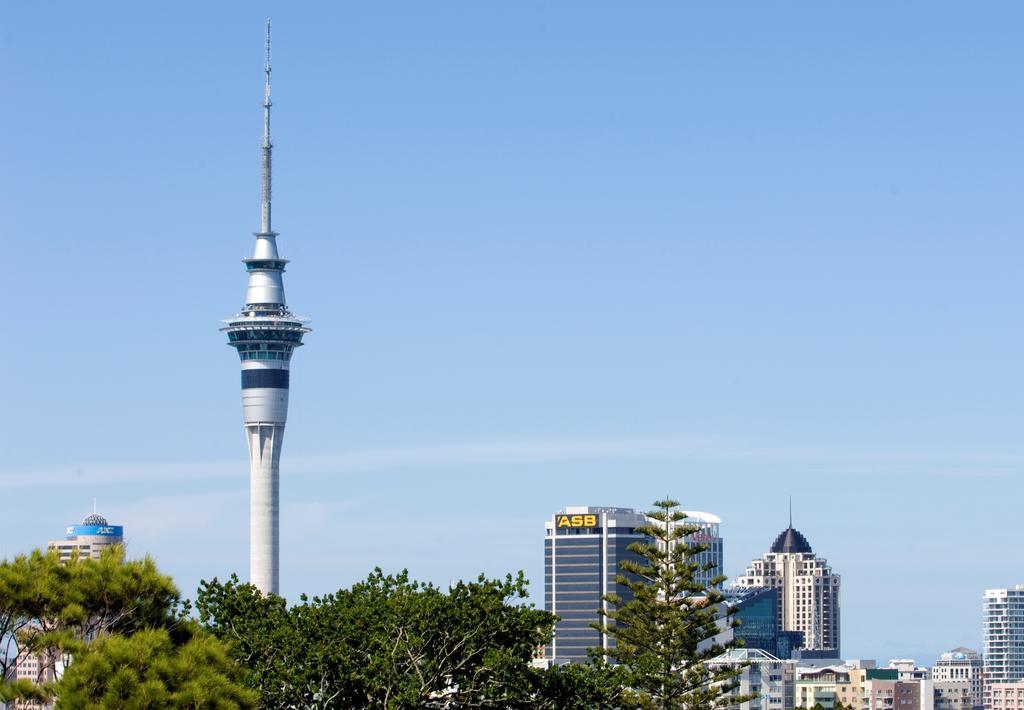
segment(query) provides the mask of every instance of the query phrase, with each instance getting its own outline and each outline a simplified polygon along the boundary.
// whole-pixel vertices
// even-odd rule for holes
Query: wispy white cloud
[[[248,492],[243,487],[236,490],[209,492],[183,493],[148,497],[127,501],[119,507],[118,520],[132,536],[147,539],[187,536],[193,530],[206,531],[223,528],[244,530],[248,509]]]
[[[1024,452],[953,451],[884,449],[867,446],[856,448],[776,445],[725,439],[665,436],[661,437],[631,437],[539,439],[460,443],[426,446],[384,448],[287,459],[288,476],[356,473],[436,466],[459,467],[495,464],[614,460],[653,458],[723,461],[784,465],[792,473],[849,474],[957,474],[970,467],[974,474],[997,475],[1024,468]],[[138,462],[102,463],[0,471],[0,488],[122,484],[136,482],[180,481],[190,479],[248,479],[245,458],[230,461]]]
[[[526,440],[374,449],[326,455],[288,458],[289,475],[307,475],[347,473],[422,466],[544,462],[609,459],[680,455],[700,450],[702,443],[680,438],[609,439]],[[89,463],[83,465],[0,471],[0,488],[31,486],[103,485],[141,481],[164,481],[197,478],[244,478],[247,474],[246,460],[240,456],[236,461],[214,461]]]

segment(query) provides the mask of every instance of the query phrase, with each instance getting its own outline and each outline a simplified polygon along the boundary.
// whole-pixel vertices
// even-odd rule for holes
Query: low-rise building
[[[795,687],[795,707],[808,709],[820,706],[826,710],[832,710],[839,705],[846,707],[861,708],[866,669],[843,665],[832,665],[819,667],[798,666]]]
[[[902,681],[894,679],[872,678],[865,684],[865,702],[860,706],[864,710],[918,710],[923,703],[921,683],[914,681]]]
[[[934,692],[927,668],[918,668],[912,660],[904,659],[896,659],[886,668],[866,670],[860,710],[934,710]]]
[[[1024,681],[991,683],[989,689],[992,710],[1024,710]]]
[[[939,681],[933,680],[934,698],[934,710],[978,710],[984,706],[976,705],[973,690],[970,681],[964,680],[953,680]]]
[[[760,649],[735,648],[707,662],[709,667],[727,666],[741,669],[737,680],[740,685],[728,694],[736,698],[753,695],[753,699],[727,706],[736,710],[787,710],[793,707],[794,697],[795,662],[780,659]]]
[[[935,710],[980,710],[983,706],[983,660],[980,653],[972,649],[959,647],[944,653],[931,669],[931,674],[934,690]]]

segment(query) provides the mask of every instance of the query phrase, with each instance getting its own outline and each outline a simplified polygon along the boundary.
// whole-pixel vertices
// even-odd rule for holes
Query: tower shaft
[[[250,582],[264,593],[269,592],[278,593],[279,588],[280,476],[280,455],[284,432],[284,425],[265,424],[246,424],[246,429],[250,458]]]

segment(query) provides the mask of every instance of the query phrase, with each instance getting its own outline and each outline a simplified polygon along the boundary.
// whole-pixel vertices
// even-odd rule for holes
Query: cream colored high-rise
[[[839,658],[840,640],[840,576],[833,573],[826,560],[816,556],[806,538],[791,525],[778,535],[767,554],[760,559],[753,560],[744,575],[736,579],[735,586],[741,588],[776,588],[779,594],[780,629],[788,631],[798,631],[804,634],[804,649],[820,652],[824,656]]]
[[[246,303],[241,312],[225,322],[230,345],[237,349],[241,362],[241,378],[243,413],[250,457],[250,582],[264,593],[279,593],[279,527],[280,455],[287,415],[290,378],[290,360],[294,349],[302,344],[302,336],[311,330],[304,325],[305,319],[292,314],[286,306],[282,276],[288,260],[279,257],[276,241],[278,234],[271,228],[271,166],[272,146],[270,138],[270,24],[268,20],[266,31],[264,126],[261,150],[262,162],[261,217],[252,257],[243,259],[248,275]]]

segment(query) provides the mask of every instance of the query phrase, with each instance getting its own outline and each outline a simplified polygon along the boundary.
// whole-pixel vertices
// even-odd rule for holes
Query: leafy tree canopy
[[[561,708],[609,706],[604,700],[620,686],[609,670],[583,668],[539,670],[530,667],[535,650],[549,640],[554,616],[519,603],[527,595],[524,576],[460,582],[445,590],[409,579],[407,572],[389,576],[377,569],[364,581],[330,595],[307,599],[290,608],[277,596],[263,596],[253,587],[236,580],[203,582],[196,605],[201,620],[219,638],[230,641],[233,656],[247,671],[250,685],[259,692],[261,707],[500,708]]]
[[[628,681],[628,674],[625,667],[607,664],[599,660],[592,665],[572,664],[553,666],[537,674],[536,680],[535,707],[539,710],[591,710],[595,708],[612,708],[619,707],[620,701]]]

